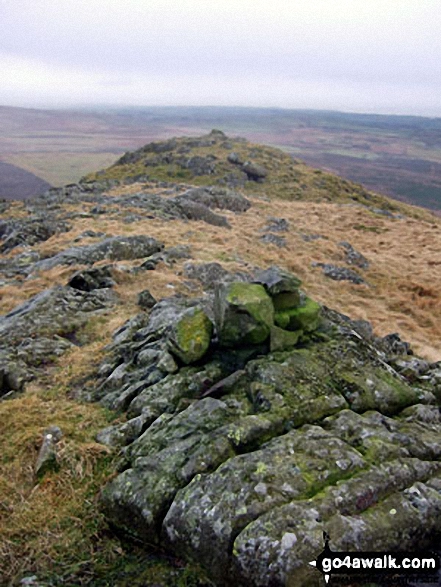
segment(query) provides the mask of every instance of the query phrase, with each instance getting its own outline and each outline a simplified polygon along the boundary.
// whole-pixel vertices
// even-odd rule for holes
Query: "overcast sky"
[[[0,0],[0,104],[44,107],[101,104],[118,105],[226,105],[332,109],[344,111],[415,114],[441,116],[441,0],[86,0]]]

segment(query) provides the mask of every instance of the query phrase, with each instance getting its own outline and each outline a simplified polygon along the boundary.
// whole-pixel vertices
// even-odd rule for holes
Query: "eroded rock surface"
[[[185,558],[203,563],[217,585],[285,586],[300,587],[319,584],[320,575],[307,564],[323,550],[323,531],[329,532],[333,550],[384,550],[417,549],[438,530],[441,511],[441,439],[439,363],[407,369],[409,347],[397,340],[375,338],[368,323],[351,319],[314,303],[298,290],[300,282],[294,277],[273,267],[249,277],[249,282],[228,282],[215,288],[216,294],[197,300],[173,298],[156,303],[149,317],[140,314],[116,333],[109,358],[101,368],[102,382],[94,397],[107,406],[127,412],[128,422],[103,430],[99,440],[123,447],[119,475],[102,490],[101,504],[110,523],[149,544],[156,543]],[[185,362],[172,346],[173,324],[202,313],[216,326],[208,349]],[[239,337],[225,345],[224,328],[234,330]],[[251,322],[262,336],[249,337]],[[274,336],[283,333],[283,337],[274,351]]]

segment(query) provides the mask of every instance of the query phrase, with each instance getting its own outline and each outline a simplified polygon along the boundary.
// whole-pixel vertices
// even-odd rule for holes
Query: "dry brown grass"
[[[370,320],[379,336],[395,331],[412,343],[417,353],[431,360],[441,360],[441,222],[423,211],[410,218],[394,219],[374,214],[364,207],[353,204],[323,203],[266,199],[260,194],[252,198],[253,207],[243,215],[223,212],[232,226],[231,230],[198,222],[148,219],[128,225],[109,215],[76,218],[70,232],[58,234],[34,247],[43,256],[52,255],[69,247],[94,243],[94,239],[75,240],[84,230],[96,230],[110,235],[145,234],[156,238],[168,247],[188,244],[195,262],[219,262],[230,271],[245,271],[277,264],[297,274],[303,281],[303,288],[313,298],[354,318]],[[96,507],[95,495],[112,469],[112,457],[105,448],[93,442],[96,432],[108,424],[109,414],[98,406],[81,404],[69,398],[73,390],[82,385],[92,385],[94,374],[116,329],[138,312],[137,295],[146,288],[158,299],[178,293],[189,295],[202,295],[202,287],[188,289],[183,271],[184,259],[169,265],[161,262],[154,271],[132,273],[127,270],[141,264],[142,260],[115,263],[113,273],[120,302],[105,315],[93,317],[78,334],[82,346],[74,347],[55,362],[39,381],[32,384],[22,397],[0,404],[0,581],[6,585],[26,573],[47,572],[57,566],[87,565],[100,548],[111,550],[109,557],[119,556],[118,547],[109,542],[104,547],[98,536],[102,523]],[[64,285],[79,266],[58,266],[35,277],[0,287],[0,312],[5,313],[41,291],[57,284]],[[333,263],[344,266],[344,251],[337,243],[347,240],[370,261],[370,269],[360,272],[369,285],[332,281],[324,276],[319,268],[311,268],[311,262]],[[49,425],[60,425],[65,435],[59,446],[60,471],[49,475],[37,484],[33,471],[42,432]],[[286,249],[260,242],[268,217],[284,217],[290,224],[289,232],[279,234],[286,239]],[[112,190],[111,195],[140,191],[140,186],[134,185]],[[320,234],[323,238],[309,242],[302,240],[302,234]],[[24,215],[22,204],[13,204],[13,214]],[[80,206],[69,205],[70,211],[80,211]],[[87,211],[89,205],[81,205],[81,211]],[[20,251],[16,249],[7,256],[12,257]]]
[[[441,353],[441,271],[441,222],[426,213],[424,221],[413,218],[393,219],[375,214],[358,205],[306,202],[268,201],[255,197],[251,210],[241,215],[225,212],[233,229],[212,226],[202,222],[170,221],[147,219],[128,225],[113,217],[80,218],[70,232],[57,235],[35,247],[44,255],[53,254],[75,244],[74,239],[86,229],[99,230],[109,235],[130,234],[147,234],[158,239],[168,247],[188,243],[196,262],[218,261],[230,270],[241,270],[278,263],[297,274],[304,281],[304,287],[312,297],[353,317],[371,320],[379,336],[396,330],[403,338],[412,342],[417,352],[432,360],[439,360]],[[188,293],[182,274],[183,261],[169,267],[162,264],[154,271],[148,271],[134,276],[122,270],[115,272],[116,290],[124,303],[117,314],[122,321],[137,312],[136,299],[138,292],[147,287],[157,299],[177,293]],[[326,262],[344,265],[343,249],[337,245],[342,240],[348,241],[370,261],[370,268],[362,273],[369,285],[358,286],[345,282],[335,282],[323,276],[321,270],[311,267],[311,262]],[[18,303],[55,284],[65,284],[71,274],[80,268],[60,266],[21,283],[20,287],[6,286],[0,289],[0,307],[3,312],[9,311]],[[259,239],[269,216],[283,217],[289,221],[292,230],[283,234],[288,246],[282,249],[262,243]],[[302,234],[318,233],[324,238],[305,243]],[[139,260],[117,264],[123,266],[137,266]],[[88,244],[94,240],[85,239],[81,244]]]
[[[94,434],[109,421],[103,409],[90,405],[83,405],[66,399],[62,389],[54,388],[45,392],[35,388],[22,397],[0,404],[0,426],[2,433],[0,440],[1,469],[0,480],[0,584],[12,584],[25,573],[31,574],[56,569],[83,560],[85,551],[89,550],[92,556],[93,545],[102,522],[94,502],[96,493],[110,473],[112,457],[108,448],[94,442]],[[34,473],[34,467],[43,431],[50,425],[59,425],[64,435],[58,446],[59,472],[46,475],[41,482],[37,482]]]

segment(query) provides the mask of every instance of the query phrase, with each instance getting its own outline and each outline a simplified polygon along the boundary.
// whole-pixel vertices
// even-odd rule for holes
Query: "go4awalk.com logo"
[[[308,563],[323,573],[327,585],[333,575],[346,575],[350,576],[359,575],[373,576],[381,574],[384,578],[388,575],[396,578],[400,576],[404,578],[411,575],[415,578],[418,574],[426,582],[438,584],[438,574],[440,567],[440,557],[432,553],[376,552],[334,552],[329,548],[330,536],[324,531],[325,548],[316,560]]]

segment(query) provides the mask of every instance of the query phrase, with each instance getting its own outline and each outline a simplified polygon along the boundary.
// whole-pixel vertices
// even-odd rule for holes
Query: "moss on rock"
[[[272,302],[262,285],[238,282],[234,282],[220,288],[216,291],[215,312],[215,318],[220,344],[226,347],[247,344],[258,344],[264,342],[268,337],[274,321],[274,310]]]
[[[172,333],[169,339],[168,344],[171,352],[186,364],[195,362],[202,358],[208,350],[210,343],[213,330],[213,325],[204,311],[200,308],[191,308],[185,312],[173,327]]]
[[[318,327],[320,318],[320,312],[321,308],[319,304],[309,298],[305,298],[301,305],[295,308],[291,308],[283,310],[276,311],[275,316],[275,322],[280,327],[291,331],[302,330],[306,332],[314,331]]]

